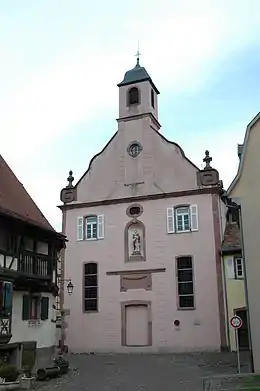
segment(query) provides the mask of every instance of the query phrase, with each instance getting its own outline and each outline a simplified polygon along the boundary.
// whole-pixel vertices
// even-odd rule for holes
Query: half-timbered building
[[[58,293],[57,280],[57,257],[65,242],[63,236],[55,231],[0,154],[0,355],[6,355],[10,362],[18,367],[37,365],[44,365],[50,361],[55,347],[55,322],[56,318],[55,297]]]

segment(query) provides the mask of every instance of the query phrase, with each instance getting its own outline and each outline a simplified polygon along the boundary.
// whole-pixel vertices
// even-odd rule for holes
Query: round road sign
[[[242,319],[238,316],[233,316],[230,320],[230,322],[231,326],[235,329],[237,329],[241,328],[242,324]]]

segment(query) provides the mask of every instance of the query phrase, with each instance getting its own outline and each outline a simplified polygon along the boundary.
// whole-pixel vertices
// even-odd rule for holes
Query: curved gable
[[[227,191],[227,194],[230,195],[230,194],[234,189],[238,183],[241,176],[242,176],[242,172],[245,164],[245,159],[248,147],[251,131],[258,122],[260,118],[260,112],[259,112],[248,125],[246,129],[245,137],[244,139],[242,152],[237,173],[235,177],[231,183]]]
[[[197,171],[199,170],[185,155],[181,147],[176,143],[168,140],[149,125],[144,127],[142,132],[138,131],[128,132],[118,130],[108,142],[102,150],[91,159],[87,170],[82,176],[76,184],[77,190],[77,202],[84,202],[128,197],[132,195],[146,195],[185,190],[191,190],[197,188]],[[142,152],[136,159],[129,156],[127,150],[129,143],[135,140],[139,140],[143,147]]]

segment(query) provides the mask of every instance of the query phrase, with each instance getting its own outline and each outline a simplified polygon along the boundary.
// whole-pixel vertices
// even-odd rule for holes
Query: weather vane
[[[138,41],[138,47],[137,52],[135,56],[137,57],[137,65],[139,65],[139,61],[141,53],[140,54],[139,45],[139,39]]]

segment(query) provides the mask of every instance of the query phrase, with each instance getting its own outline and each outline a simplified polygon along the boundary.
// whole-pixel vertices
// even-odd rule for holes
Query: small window
[[[136,141],[134,142],[133,142],[128,146],[127,150],[130,156],[134,158],[138,156],[141,152],[142,151],[142,147],[140,143]]]
[[[235,258],[235,278],[238,279],[243,279],[244,277],[244,273],[243,262],[241,258]]]
[[[134,206],[129,209],[129,214],[132,216],[140,215],[140,207],[136,206]]]
[[[84,305],[83,307],[85,312],[89,312],[98,311],[98,283],[97,264],[95,263],[88,263],[84,265],[84,298],[83,296],[84,301]]]
[[[97,216],[87,216],[85,219],[85,225],[86,239],[88,240],[93,239],[97,239],[97,228],[98,224],[97,220]]]
[[[176,223],[176,228],[177,232],[182,232],[189,231],[191,230],[190,221],[190,208],[188,207],[179,207],[175,209]]]
[[[154,97],[154,91],[155,90],[151,89],[151,104],[153,108],[155,108]]]
[[[183,309],[194,309],[194,292],[193,275],[193,271],[192,258],[187,256],[185,257],[178,257],[176,261],[177,261],[177,275],[178,297],[178,308]]]
[[[105,220],[104,215],[91,215],[83,217],[78,217],[77,220],[77,241],[89,240],[104,239],[105,233]]]
[[[24,320],[39,320],[40,318],[41,303],[40,296],[34,296],[24,295],[23,298],[22,318]]]
[[[128,103],[129,105],[138,104],[139,102],[139,91],[137,87],[133,87],[129,90],[128,95]]]

